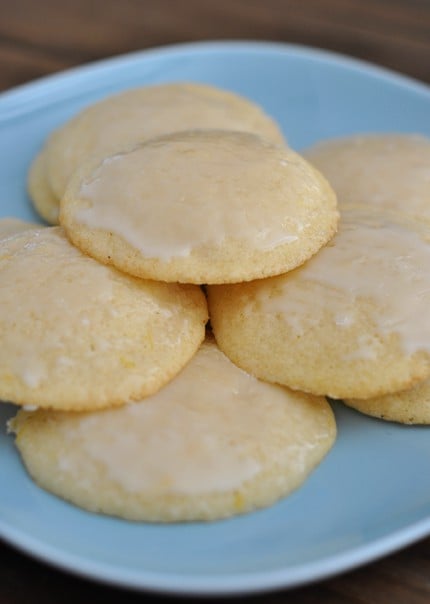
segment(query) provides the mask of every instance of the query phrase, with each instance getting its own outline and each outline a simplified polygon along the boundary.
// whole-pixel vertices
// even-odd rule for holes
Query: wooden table
[[[74,0],[3,0],[0,4],[0,89],[5,89],[43,75],[108,56],[158,45],[202,39],[270,39],[327,48],[378,63],[430,83],[430,0],[218,0],[211,2],[203,0]],[[385,559],[339,577],[301,589],[247,598],[246,602],[302,604],[320,603],[341,604],[428,604],[430,600],[430,538]],[[139,594],[103,586],[65,574],[35,561],[0,542],[0,604],[25,604],[32,602],[72,604],[100,599],[107,604],[119,602],[143,602],[155,604],[172,600],[148,594]],[[7,487],[7,477],[1,477],[2,488]]]

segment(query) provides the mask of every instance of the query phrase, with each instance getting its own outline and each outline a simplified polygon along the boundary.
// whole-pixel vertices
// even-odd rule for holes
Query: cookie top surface
[[[430,326],[425,319],[430,301],[430,244],[416,231],[402,224],[371,215],[364,220],[363,215],[345,211],[342,215],[339,232],[328,245],[304,265],[289,273],[272,279],[231,286],[209,287],[211,322],[219,345],[235,362],[263,379],[283,383],[291,387],[336,398],[350,397],[365,398],[407,388],[430,374]]]
[[[406,424],[419,424],[430,425],[430,380],[428,379],[407,390],[363,400],[359,399],[346,399],[344,402],[349,406],[363,413],[381,419]]]
[[[0,352],[0,399],[22,404],[65,409],[94,409],[122,403],[153,393],[175,375],[196,351],[204,336],[204,326],[207,316],[206,302],[200,288],[164,284],[135,279],[96,262],[71,245],[59,226],[28,231],[0,241],[0,329],[2,340]]]
[[[173,83],[132,89],[109,97],[88,107],[55,132],[47,144],[47,168],[49,182],[56,197],[60,199],[72,174],[84,159],[91,155],[107,155],[129,145],[170,132],[192,128],[218,128],[253,132],[277,144],[284,144],[283,136],[275,122],[257,105],[251,101],[233,93],[206,85],[189,83]]]
[[[283,272],[300,264],[319,249],[334,233],[338,218],[335,195],[323,177],[292,150],[272,145],[252,134],[217,130],[201,130],[181,132],[164,136],[104,159],[93,159],[77,173],[71,182],[62,201],[61,220],[75,244],[103,262],[111,262],[119,268],[138,276],[170,281],[205,283],[241,281]]]
[[[31,229],[36,229],[40,228],[40,225],[21,220],[16,218],[10,217],[6,217],[4,218],[0,218],[0,239],[7,238]]]
[[[261,382],[237,368],[210,341],[205,343],[179,375],[155,395],[143,401],[112,410],[82,414],[48,411],[20,412],[12,425],[17,434],[17,444],[30,471],[39,483],[82,506],[129,518],[163,521],[219,518],[267,505],[298,486],[334,443],[336,432],[335,421],[330,407],[324,399],[313,397]]]
[[[304,156],[324,174],[337,193],[340,209],[356,204],[364,204],[397,214],[407,214],[416,218],[430,220],[430,138],[419,135],[407,134],[367,134],[329,140],[317,144],[304,152]]]

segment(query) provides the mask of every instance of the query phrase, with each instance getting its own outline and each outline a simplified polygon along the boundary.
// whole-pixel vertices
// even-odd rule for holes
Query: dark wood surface
[[[40,76],[109,56],[149,47],[185,41],[208,39],[264,39],[297,43],[330,49],[374,62],[430,83],[430,0],[211,0],[74,0],[0,0],[0,89],[6,89]],[[353,572],[304,588],[245,598],[246,603],[291,604],[430,604],[430,538],[417,544]],[[55,570],[28,557],[0,542],[0,604],[25,604],[34,602],[72,604],[100,599],[107,604],[122,602],[157,604],[173,600],[149,594],[136,593],[96,584]],[[7,482],[7,477],[1,477],[0,495]]]

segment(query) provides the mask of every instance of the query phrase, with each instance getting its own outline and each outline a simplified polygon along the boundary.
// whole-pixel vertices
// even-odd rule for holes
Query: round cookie
[[[218,519],[269,505],[299,486],[332,446],[336,435],[335,419],[326,400],[261,382],[237,368],[210,341],[205,343],[179,375],[155,395],[143,401],[110,410],[88,413],[74,413],[40,410],[34,412],[20,411],[9,427],[16,433],[16,444],[30,474],[40,486],[88,510],[119,516],[127,519],[163,522]]]
[[[96,409],[124,403],[153,393],[166,383],[188,362],[204,338],[207,307],[203,293],[195,286],[171,285],[136,279],[100,264],[71,245],[60,227],[45,227],[0,240],[0,329],[2,345],[0,349],[0,399],[18,404],[63,409]]]
[[[46,166],[46,159],[47,153],[45,148],[36,157],[32,163],[29,171],[27,184],[28,194],[36,211],[44,220],[50,224],[58,224],[59,206],[58,198],[53,193],[49,184]]]
[[[430,302],[430,245],[414,230],[404,225],[368,215],[364,221],[359,213],[345,211],[342,215],[339,232],[330,243],[304,265],[289,273],[271,279],[242,284],[207,287],[211,325],[220,348],[238,365],[262,379],[287,385],[292,388],[335,398],[369,398],[408,388],[430,375],[430,322],[427,315]]]
[[[41,225],[24,221],[16,218],[8,217],[0,218],[0,239],[8,238],[9,237],[31,229],[37,229],[41,227]]]
[[[255,103],[236,94],[207,85],[186,83],[172,83],[133,89],[108,97],[86,108],[51,135],[41,153],[45,159],[36,158],[32,181],[37,177],[44,183],[42,187],[31,185],[30,190],[35,193],[35,203],[46,219],[55,218],[55,206],[59,202],[74,171],[90,155],[105,156],[123,147],[174,131],[195,128],[218,128],[253,132],[277,144],[285,144],[282,134],[275,122]],[[53,193],[52,206],[37,193],[46,192],[46,187]]]
[[[430,138],[412,134],[367,134],[323,141],[308,149],[302,154],[325,175],[337,193],[340,210],[358,204],[365,204],[385,212],[389,211],[395,215],[402,215],[406,214],[419,220],[430,220],[430,178],[429,174],[430,156]]]
[[[244,281],[285,272],[304,262],[334,235],[338,218],[335,195],[323,176],[292,150],[273,145],[252,134],[217,130],[179,132],[155,139],[103,159],[93,158],[78,170],[70,182],[62,202],[60,219],[73,243],[95,258],[139,277],[188,283],[220,283]]]
[[[353,399],[347,399],[343,401],[346,405],[365,414],[385,420],[406,424],[430,424],[430,381],[428,378],[411,389],[365,400]]]

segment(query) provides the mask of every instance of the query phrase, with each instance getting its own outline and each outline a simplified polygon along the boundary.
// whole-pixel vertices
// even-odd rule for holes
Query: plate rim
[[[281,589],[291,589],[310,585],[323,579],[325,580],[378,560],[382,556],[387,556],[430,535],[430,516],[361,546],[353,546],[346,551],[299,566],[267,571],[243,573],[236,573],[230,576],[222,575],[197,575],[166,572],[142,571],[131,571],[125,568],[84,558],[30,537],[20,530],[10,529],[0,520],[0,539],[27,555],[50,566],[78,577],[95,581],[102,584],[138,591],[147,591],[162,595],[179,596],[249,596]]]
[[[418,94],[430,95],[430,84],[380,65],[342,53],[318,47],[292,43],[263,40],[208,40],[157,46],[112,56],[75,66],[39,77],[0,92],[0,123],[37,110],[47,104],[53,103],[48,94],[51,89],[75,79],[84,79],[90,86],[85,89],[85,94],[100,89],[92,76],[96,73],[108,72],[112,70],[120,70],[125,64],[129,67],[151,58],[158,59],[180,53],[186,55],[204,52],[210,54],[217,52],[268,53],[281,54],[334,64],[368,74],[391,83],[411,88]],[[80,92],[75,90],[75,94],[69,94],[64,97],[68,99],[80,96]],[[30,90],[32,94],[31,110],[26,102]],[[20,103],[24,98],[24,104]]]

